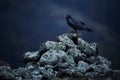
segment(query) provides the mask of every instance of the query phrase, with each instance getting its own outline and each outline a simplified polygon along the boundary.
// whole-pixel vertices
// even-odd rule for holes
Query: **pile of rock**
[[[105,58],[98,55],[98,48],[96,43],[89,43],[85,41],[81,38],[75,33],[65,33],[65,34],[58,36],[58,42],[50,41],[48,41],[44,43],[40,46],[40,50],[39,50],[35,52],[26,52],[23,56],[23,62],[27,64],[26,65],[25,67],[20,67],[17,69],[13,69],[13,71],[10,67],[2,66],[0,68],[0,79],[13,80],[75,80],[75,78],[77,78],[76,80],[80,79],[83,80],[83,79],[86,80],[90,79],[95,80],[112,80],[113,77],[117,75],[116,79],[114,77],[114,80],[117,80],[120,79],[119,74],[120,76],[120,72],[119,70],[117,71],[113,70],[110,68],[111,64],[112,63]]]

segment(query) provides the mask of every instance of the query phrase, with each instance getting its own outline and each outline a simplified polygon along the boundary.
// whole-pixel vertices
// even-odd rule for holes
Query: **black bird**
[[[88,32],[92,32],[93,31],[85,26],[85,23],[81,22],[78,22],[75,20],[69,15],[68,15],[65,17],[68,25],[76,31],[79,30],[84,30]]]

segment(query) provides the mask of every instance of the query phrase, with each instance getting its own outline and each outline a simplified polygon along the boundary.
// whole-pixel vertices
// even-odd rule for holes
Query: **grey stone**
[[[0,66],[0,80],[16,80],[16,78],[13,71],[10,67],[2,66]]]
[[[62,53],[58,55],[59,54],[55,54],[59,57],[59,62],[55,65],[60,67],[63,68],[63,67],[66,68],[64,67],[68,68],[73,67],[71,68],[75,67],[76,63],[75,65],[74,58],[70,55],[65,55],[67,54],[63,52],[63,55]]]
[[[41,56],[39,63],[50,64],[55,64],[56,63],[57,64],[59,62],[63,62],[63,57],[66,57],[67,56],[65,52],[61,50],[50,50],[48,51]]]
[[[82,55],[81,51],[76,48],[72,48],[68,50],[67,53],[69,55],[73,56],[74,59],[78,57],[81,57]]]
[[[40,74],[40,70],[36,68],[37,69],[32,70],[31,74],[38,75]]]
[[[90,78],[94,78],[98,76],[98,72],[87,72],[85,75],[85,76]]]
[[[55,50],[50,50],[48,51],[41,56],[39,63],[42,64],[48,64],[52,65],[58,62],[59,60],[59,59],[56,54],[58,52]]]
[[[97,44],[95,43],[89,43],[83,40],[82,38],[78,38],[78,46],[82,52],[84,52],[90,55],[96,55],[97,51],[96,52]]]
[[[43,76],[44,75],[32,75],[32,79],[30,80],[42,80]]]
[[[111,66],[111,62],[106,59],[106,58],[100,56],[96,56],[98,57],[94,58],[94,63],[93,61],[92,67],[92,69],[94,64],[94,70],[100,72],[105,73],[111,71],[110,66]]]
[[[120,78],[120,71],[114,70],[113,70],[110,68],[111,64],[112,63],[105,58],[97,55],[96,56],[97,50],[97,44],[93,42],[94,43],[89,43],[80,38],[79,37],[78,33],[68,33],[58,36],[59,42],[49,41],[46,42],[40,46],[40,50],[39,50],[35,52],[26,52],[23,57],[23,61],[26,63],[25,67],[19,67],[16,69],[12,69],[9,67],[2,65],[0,67],[0,80],[4,79],[5,80],[76,80],[74,79],[79,80],[83,79],[86,80],[113,80],[111,79],[119,80]],[[4,64],[3,61],[2,64]],[[107,78],[105,77],[108,76]],[[62,77],[64,78],[61,78]]]
[[[75,65],[74,58],[70,55],[66,55],[68,56],[64,56],[63,58],[65,62],[69,64],[72,68],[75,67],[76,63]]]
[[[54,52],[56,56],[58,56],[59,59],[61,59],[66,56],[67,56],[67,53],[65,51],[59,50],[55,50],[52,52]]]
[[[85,53],[81,53],[81,58],[86,60],[87,59],[87,55]]]
[[[32,76],[31,72],[32,71],[28,69],[23,67],[19,67],[18,69],[14,70],[14,73],[17,78],[21,79],[22,77],[22,80],[31,79],[32,78],[31,74]]]
[[[48,68],[52,68],[53,70],[54,66],[52,65],[46,65],[43,67]]]
[[[35,62],[39,60],[40,56],[40,55],[39,51],[35,51],[37,52],[26,52],[23,56],[23,62]]]
[[[75,77],[85,78],[85,77],[84,73],[79,72],[81,71],[75,70],[73,74]]]
[[[108,67],[100,65],[91,64],[90,67],[96,72],[103,73],[104,74],[112,70]]]
[[[56,69],[56,67],[59,68],[68,68],[69,64],[70,63],[65,62],[63,63],[59,63],[54,66]]]
[[[32,75],[30,76],[34,79],[32,80],[41,80],[43,78],[43,74],[42,76],[41,72],[39,68],[35,68],[37,69],[32,70],[30,74]]]
[[[27,71],[27,69],[23,67],[19,67],[18,69],[14,69],[13,71],[15,75],[16,76],[20,76],[24,75]]]
[[[94,64],[91,64],[90,67],[91,69],[92,67],[93,71],[101,73],[102,71],[102,69],[98,66]]]
[[[75,70],[73,69],[60,69],[60,73],[70,75],[68,76],[72,76],[75,72]]]
[[[57,72],[55,71],[51,68],[49,68],[39,67],[40,70],[42,74],[46,77],[50,79],[55,76],[56,76]]]
[[[78,70],[83,73],[87,72],[90,68],[89,64],[83,61],[79,61],[77,65],[77,70]]]
[[[95,56],[91,56],[91,57],[85,59],[91,63],[94,63],[96,58]]]
[[[109,61],[105,58],[101,56],[97,56],[95,59],[94,63],[96,64],[100,64],[104,66],[109,66],[107,67],[111,66],[111,62]]]
[[[69,47],[77,47],[77,45],[75,45],[73,41],[69,38],[69,34],[65,34],[58,36],[59,41],[63,42],[65,44]]]
[[[111,71],[113,69],[109,69],[111,68],[107,65],[105,64],[101,65],[97,65],[101,68],[101,72],[106,73]]]
[[[16,80],[24,80],[20,77],[16,77]]]
[[[52,41],[48,41],[44,43],[46,44],[45,45],[46,49],[51,50],[49,49],[58,50],[66,50],[66,46],[65,45],[63,42],[56,42]]]
[[[48,51],[44,54],[42,55],[39,63],[43,64],[41,63],[46,64],[50,64],[51,65],[56,63],[56,65],[59,61],[59,63],[64,62],[65,62],[72,66],[75,65],[74,59],[71,55],[67,55],[64,51],[60,50],[50,50]]]
[[[30,62],[26,64],[25,68],[29,70],[31,70],[35,69],[37,65],[34,63]]]

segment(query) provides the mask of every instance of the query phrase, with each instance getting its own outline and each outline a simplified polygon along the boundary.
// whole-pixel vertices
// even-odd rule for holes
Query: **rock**
[[[17,79],[20,80],[18,79],[25,80],[32,80],[30,79],[35,80],[41,80],[42,78],[42,74],[40,74],[40,69],[38,67],[34,68],[30,68],[26,67],[26,68],[19,67],[18,69],[14,70],[14,73]],[[30,65],[30,64],[29,63],[29,65]]]
[[[95,56],[91,56],[91,57],[85,59],[89,62],[92,63],[94,63],[96,57]]]
[[[120,78],[120,71],[118,70],[113,70],[110,68],[111,64],[112,63],[105,58],[100,56],[98,56],[97,45],[96,43],[89,43],[80,38],[79,37],[78,33],[67,33],[59,36],[58,37],[59,41],[58,42],[52,41],[48,41],[40,45],[40,49],[38,51],[34,52],[26,52],[23,57],[23,61],[27,64],[23,67],[18,67],[17,69],[13,69],[3,64],[5,63],[0,64],[0,80],[119,80]]]
[[[24,80],[20,77],[16,77],[16,80]]]
[[[111,71],[113,69],[109,69],[111,68],[107,65],[105,64],[101,65],[97,65],[102,69],[100,70],[104,73],[107,73]]]
[[[0,66],[0,80],[16,80],[16,78],[14,74],[14,73],[10,67],[2,66]]]
[[[111,62],[106,59],[106,58],[99,56],[97,56],[94,61],[94,64],[100,64],[104,66],[110,67],[111,66]]]
[[[96,48],[97,50],[97,44],[95,43],[89,43],[80,38],[78,38],[78,46],[82,52],[83,52],[89,55],[96,55],[97,53]]]
[[[62,69],[68,68],[69,65],[70,67],[69,63],[65,62],[63,63],[59,63],[53,67],[55,68],[53,69],[58,70],[60,68],[64,68]]]
[[[45,46],[47,50],[53,49],[54,50],[66,50],[66,47],[64,43],[62,42],[57,42],[51,41],[47,41],[46,43],[45,41]]]
[[[43,67],[47,69],[48,68],[52,68],[53,70],[54,66],[52,65],[46,65]]]
[[[34,79],[32,80],[37,80],[35,79],[39,80],[37,79],[42,79],[43,75],[42,76],[41,72],[39,68],[37,68],[33,70],[32,69],[31,74]]]
[[[27,69],[23,67],[18,67],[20,68],[16,69],[13,70],[16,77],[18,78],[22,77],[20,78],[25,78],[26,74],[27,72],[28,74],[28,70]]]
[[[75,48],[70,48],[69,50],[68,48],[67,55],[71,55],[74,59],[75,63],[77,64],[79,60],[83,59],[83,55],[79,49]]]
[[[59,62],[62,62],[63,61],[63,57],[66,57],[67,55],[68,54],[64,51],[60,50],[56,50],[54,51],[56,56],[58,56],[59,60]]]
[[[24,63],[29,62],[37,62],[39,60],[40,56],[40,55],[39,51],[35,51],[37,52],[26,52],[23,56],[23,62],[26,62]]]
[[[98,76],[98,72],[88,72],[84,75],[89,78],[94,78]]]
[[[32,70],[36,68],[37,66],[38,65],[32,62],[30,62],[26,64],[25,68],[29,70]]]
[[[79,71],[78,70],[74,70],[76,71],[72,74],[76,77],[85,78],[85,75]]]
[[[26,70],[26,68],[22,67],[18,67],[17,69],[13,69],[13,71],[17,76],[17,74],[21,74],[25,72]]]
[[[94,64],[92,64],[91,63],[90,68],[92,68],[94,72],[98,72],[101,73],[103,71],[100,69],[103,69],[98,66]]]
[[[63,42],[65,44],[69,47],[77,47],[77,45],[75,45],[73,41],[69,38],[69,34],[65,34],[58,36],[59,41]]]
[[[75,72],[74,69],[60,69],[58,74],[60,74],[58,76],[72,76],[74,73]],[[64,74],[65,75],[63,75],[63,74]]]
[[[50,50],[48,51],[41,56],[39,63],[43,65],[44,65],[48,64],[53,65],[59,61],[59,59],[56,54],[58,52],[55,50]]]
[[[111,66],[111,62],[104,58],[105,57],[103,57],[99,56],[95,57],[93,62],[92,69],[94,64],[94,70],[100,72],[105,73],[111,71],[110,66]]]
[[[85,73],[90,69],[89,64],[83,61],[79,61],[77,65],[77,70],[78,70],[83,73]]]
[[[74,59],[78,57],[81,57],[82,56],[81,51],[76,48],[70,48],[72,49],[68,49],[67,54],[73,56]]]
[[[108,67],[100,65],[91,64],[90,66],[93,70],[94,71],[96,72],[105,74],[111,71],[112,70]]]
[[[69,65],[74,66],[75,64],[74,60],[72,56],[66,54],[64,51],[60,50],[50,50],[48,51],[44,54],[42,55],[39,63],[43,64],[47,64],[52,65],[57,64],[59,61],[59,63],[63,62],[63,63],[67,62]]]
[[[43,75],[39,75],[41,74],[37,75],[32,75],[32,80],[42,80],[43,79]]]
[[[43,77],[48,77],[46,78],[52,79],[55,75],[56,77],[57,72],[55,71],[51,68],[49,68],[39,67],[40,70],[43,75]]]
[[[66,55],[68,56],[64,56],[63,58],[67,64],[68,63],[71,67],[74,67],[76,65],[74,61],[74,58],[70,55]]]

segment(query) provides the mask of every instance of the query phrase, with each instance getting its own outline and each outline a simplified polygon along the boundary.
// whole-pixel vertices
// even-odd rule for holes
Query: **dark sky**
[[[67,25],[65,21],[65,15],[69,14],[76,19],[85,22],[94,32],[92,33],[82,32],[82,36],[84,40],[91,42],[95,42],[98,43],[100,55],[105,57],[109,60],[112,61],[112,65],[114,69],[120,69],[120,51],[119,53],[120,45],[120,19],[120,0],[0,0],[0,60],[3,60],[9,63],[13,68],[17,68],[19,66],[23,66],[22,62],[21,61],[23,53],[27,52],[28,51],[34,51],[39,50],[39,48],[40,44],[48,40],[56,40],[56,37],[61,34],[71,31],[71,30]]]

